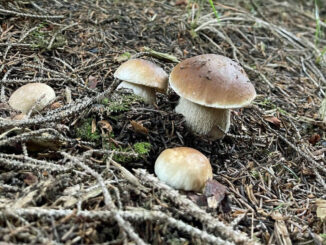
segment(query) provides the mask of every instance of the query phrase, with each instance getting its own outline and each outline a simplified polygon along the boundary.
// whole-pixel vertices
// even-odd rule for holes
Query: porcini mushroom
[[[49,86],[43,83],[31,83],[24,85],[19,88],[10,96],[9,100],[9,104],[14,110],[20,111],[24,114],[27,114],[32,108],[37,111],[40,111],[52,101],[55,99],[55,91]]]
[[[170,148],[165,150],[160,154],[155,163],[155,173],[161,181],[165,182],[168,185],[176,189],[180,189],[188,191],[193,191],[200,192],[204,187],[207,180],[212,179],[212,169],[209,161],[206,156],[197,150],[192,148],[186,147],[177,147],[175,148]]]
[[[145,102],[149,104],[153,104],[156,102],[155,91],[165,92],[167,88],[168,79],[168,75],[162,68],[150,61],[142,59],[132,59],[125,62],[118,68],[114,74],[114,77],[124,81],[120,84],[117,89],[124,88],[131,89],[137,95],[143,98]]]
[[[223,138],[229,129],[230,123],[230,109],[243,107],[249,104],[255,98],[256,94],[254,87],[250,82],[244,70],[235,62],[224,56],[212,54],[205,54],[186,59],[173,68],[169,78],[169,82],[172,88],[180,97],[179,103],[176,108],[176,112],[181,114],[185,117],[186,123],[193,131],[199,134],[207,136],[213,140]]]

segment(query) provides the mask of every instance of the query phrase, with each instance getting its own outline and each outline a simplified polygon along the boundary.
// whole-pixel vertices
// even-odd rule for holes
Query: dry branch
[[[144,221],[148,221],[155,222],[159,221],[160,223],[169,225],[170,227],[178,230],[184,232],[190,236],[194,236],[199,238],[205,242],[222,245],[230,245],[235,243],[226,241],[220,238],[214,236],[187,224],[179,220],[177,220],[159,211],[136,210],[128,211],[81,211],[77,212],[77,214],[75,210],[61,210],[38,208],[19,208],[9,211],[15,214],[26,218],[41,217],[52,217],[57,219],[67,217],[73,217],[86,219],[93,220],[98,220],[105,221],[114,219],[115,215],[118,215],[123,218],[128,220],[137,222]],[[2,215],[6,215],[6,210],[1,212]]]
[[[0,13],[1,12],[5,14],[8,14],[18,16],[34,18],[43,19],[61,19],[65,17],[62,15],[37,15],[25,13],[23,13],[15,11],[3,9],[0,9]]]
[[[184,196],[180,195],[177,191],[172,189],[172,188],[161,182],[155,177],[149,174],[145,170],[139,169],[135,169],[136,176],[140,179],[146,184],[148,184],[154,187],[159,189],[165,195],[169,197],[171,201],[180,206],[180,208],[185,210],[188,214],[193,216],[207,226],[209,230],[216,231],[225,239],[227,239],[238,244],[259,244],[248,238],[246,234],[235,230],[231,226],[227,226],[216,218],[207,213],[196,205],[190,200]]]
[[[105,205],[110,209],[112,213],[112,217],[116,220],[120,227],[122,229],[128,234],[130,238],[134,240],[138,245],[144,245],[146,244],[135,232],[130,223],[125,221],[117,211],[115,206],[110,195],[102,177],[102,176],[92,169],[86,165],[81,161],[75,157],[69,155],[69,154],[62,152],[61,154],[65,157],[69,159],[72,163],[81,167],[87,172],[97,179],[98,182],[102,189]]]

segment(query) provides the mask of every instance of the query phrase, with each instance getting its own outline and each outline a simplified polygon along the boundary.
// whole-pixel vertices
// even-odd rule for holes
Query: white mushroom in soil
[[[196,133],[207,136],[213,140],[223,138],[229,129],[230,123],[230,109],[243,107],[251,103],[256,95],[255,88],[250,82],[244,70],[235,62],[224,56],[212,54],[205,54],[186,59],[173,68],[169,78],[170,87],[181,97],[176,108],[176,112],[182,114],[185,118],[187,126]]]
[[[137,95],[143,98],[146,103],[151,104],[155,104],[156,100],[155,92],[157,91],[165,93],[167,88],[168,80],[168,76],[166,72],[162,68],[150,61],[142,59],[131,59],[121,64],[114,74],[114,77],[124,81],[120,84],[117,89],[124,88],[131,89]]]
[[[160,180],[173,188],[188,191],[194,191],[198,192],[202,191],[205,186],[205,183],[213,177],[212,170],[210,163],[206,156],[197,150],[192,148],[186,147],[177,147],[175,148],[170,148],[163,151],[156,160],[154,169],[155,173]]]
[[[20,111],[24,114],[27,114],[33,107],[33,111],[40,111],[55,99],[56,95],[54,90],[49,86],[45,84],[41,83],[30,83],[25,85],[24,85],[19,88],[10,96],[9,100],[9,104],[14,110]]]

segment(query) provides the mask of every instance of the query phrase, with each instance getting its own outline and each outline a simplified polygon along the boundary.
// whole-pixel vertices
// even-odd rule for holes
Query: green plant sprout
[[[321,54],[317,57],[316,62],[318,64],[320,64],[321,60],[326,58],[324,58],[324,57],[326,53],[326,48],[325,46],[321,52]]]
[[[220,22],[220,17],[214,5],[213,0],[208,0],[213,11],[218,22]]]
[[[319,39],[321,35],[321,27],[320,23],[319,10],[317,0],[315,0],[315,12],[316,24],[315,39],[315,45],[317,46],[319,42]]]

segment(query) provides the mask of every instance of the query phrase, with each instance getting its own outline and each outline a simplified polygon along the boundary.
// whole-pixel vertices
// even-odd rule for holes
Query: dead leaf
[[[94,134],[96,130],[96,121],[97,120],[93,119],[91,125],[91,133]]]
[[[326,200],[319,199],[317,200],[316,201],[317,208],[316,211],[317,217],[321,219],[322,221],[326,221]]]
[[[188,4],[188,0],[177,0],[175,3],[176,6],[181,5],[187,5]]]
[[[204,191],[204,195],[207,197],[214,196],[216,197],[218,202],[219,202],[224,199],[226,191],[226,186],[223,185],[218,182],[219,181],[213,180],[208,180],[206,183]]]
[[[206,196],[208,205],[211,208],[217,208],[226,195],[226,186],[223,185],[218,182],[219,181],[213,180],[208,180],[206,183],[204,190],[204,195]]]
[[[50,107],[51,109],[52,110],[57,109],[63,106],[62,102],[59,101],[57,102],[52,103]]]
[[[16,115],[11,119],[16,120],[22,120],[27,118],[27,115],[25,114],[18,114]]]
[[[145,127],[140,123],[133,120],[129,123],[131,123],[133,130],[137,133],[143,134],[147,135],[148,133],[148,129]]]
[[[266,121],[271,123],[278,127],[280,127],[281,122],[280,119],[276,118],[278,117],[272,116],[267,116],[263,118],[266,120]]]
[[[314,145],[321,139],[320,135],[315,133],[316,134],[314,134],[310,137],[309,142],[310,143],[313,145]]]
[[[30,172],[24,173],[25,176],[24,177],[24,183],[26,183],[28,185],[32,185],[38,182],[38,178],[32,173]]]
[[[99,81],[100,80],[96,77],[91,75],[88,77],[88,82],[87,84],[89,88],[94,89],[95,89]]]
[[[206,206],[208,205],[206,196],[198,194],[190,193],[188,193],[187,196],[189,199],[199,206]]]
[[[101,128],[107,130],[110,134],[113,130],[113,129],[111,125],[108,121],[104,120],[100,120],[98,123]]]

